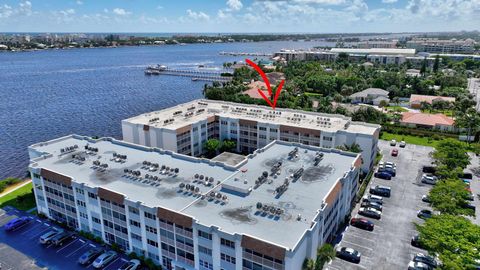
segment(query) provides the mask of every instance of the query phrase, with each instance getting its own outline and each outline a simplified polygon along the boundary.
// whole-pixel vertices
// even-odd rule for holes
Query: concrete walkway
[[[32,182],[30,181],[32,180],[28,180],[24,182],[11,189],[7,190],[0,194],[0,198],[20,188]]]

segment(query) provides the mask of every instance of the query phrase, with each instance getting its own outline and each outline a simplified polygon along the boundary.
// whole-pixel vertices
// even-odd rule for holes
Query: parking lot
[[[12,219],[19,216],[30,216],[31,222],[11,232],[0,230],[0,264],[2,270],[15,269],[94,269],[91,264],[84,267],[77,264],[77,260],[83,253],[92,248],[99,245],[78,237],[74,238],[63,245],[58,247],[51,245],[44,246],[38,242],[38,238],[54,226],[50,223],[11,208],[7,208],[4,210],[0,210],[0,226],[2,226]],[[107,270],[117,269],[127,260],[123,257],[119,257],[103,268]]]
[[[391,161],[397,164],[397,175],[390,180],[384,180],[373,177],[365,193],[369,194],[369,186],[382,185],[391,187],[391,198],[384,198],[382,215],[380,220],[368,218],[376,225],[372,232],[364,230],[348,225],[335,248],[348,247],[355,249],[361,253],[361,261],[358,265],[336,258],[329,264],[324,269],[338,270],[359,269],[383,269],[387,270],[398,269],[406,269],[409,262],[415,253],[423,251],[410,245],[411,237],[417,233],[414,226],[413,222],[422,223],[423,221],[416,216],[418,210],[425,209],[430,209],[427,203],[421,201],[422,195],[427,194],[431,186],[421,183],[422,166],[432,164],[429,155],[433,148],[408,144],[406,148],[392,147],[385,141],[379,141],[379,147],[383,156],[383,161]],[[399,149],[398,157],[392,157],[390,153],[393,148]],[[357,205],[352,213],[352,217],[363,217],[357,214],[360,205]]]

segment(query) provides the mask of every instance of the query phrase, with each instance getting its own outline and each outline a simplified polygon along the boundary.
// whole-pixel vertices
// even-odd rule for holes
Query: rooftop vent
[[[62,154],[74,151],[77,149],[78,149],[78,145],[75,145],[71,146],[63,148],[60,149],[61,154]]]

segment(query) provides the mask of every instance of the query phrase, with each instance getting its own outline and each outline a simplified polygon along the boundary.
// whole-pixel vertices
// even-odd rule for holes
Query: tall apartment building
[[[281,270],[300,269],[305,258],[314,258],[318,247],[330,238],[350,212],[357,191],[361,159],[358,154],[288,142],[273,142],[234,165],[179,154],[166,150],[136,145],[110,138],[96,139],[73,135],[29,146],[30,168],[38,212],[60,222],[64,222],[78,230],[89,231],[111,244],[115,243],[125,250],[146,256],[167,269],[184,270],[244,270],[248,269]]]
[[[470,54],[474,52],[475,41],[471,39],[459,40],[453,39],[447,40],[443,40],[435,38],[415,38],[415,39],[408,41],[406,45],[408,49],[409,48],[416,49],[417,52],[440,53],[452,53],[450,54],[463,53]]]
[[[368,172],[373,164],[377,151],[377,144],[379,136],[380,126],[372,124],[353,122],[349,117],[287,109],[276,109],[275,111],[268,107],[209,100],[197,100],[162,110],[139,115],[122,121],[123,140],[133,143],[152,147],[156,147],[188,155],[198,156],[204,153],[204,143],[211,138],[222,140],[227,139],[236,141],[238,152],[251,153],[255,150],[263,147],[275,140],[299,143],[327,148],[333,148],[344,145],[358,144],[362,150],[363,170]]]

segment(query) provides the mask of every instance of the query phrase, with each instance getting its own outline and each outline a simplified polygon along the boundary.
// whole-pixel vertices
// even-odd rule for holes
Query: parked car
[[[358,212],[361,215],[372,218],[379,219],[381,218],[381,212],[375,209],[370,207],[366,208],[365,207],[361,207]]]
[[[410,261],[409,265],[408,266],[408,270],[432,270],[433,268],[426,264],[421,262]]]
[[[389,187],[377,185],[375,186],[370,188],[369,192],[374,195],[378,195],[384,197],[390,197],[391,193],[391,188]]]
[[[385,171],[379,171],[375,173],[374,176],[378,178],[387,180],[391,180],[392,176],[391,174]]]
[[[136,259],[133,259],[123,264],[118,270],[135,270],[139,268],[140,266],[140,261]]]
[[[417,217],[424,219],[427,219],[432,217],[433,216],[433,212],[431,210],[423,209],[417,212]]]
[[[422,249],[424,248],[419,235],[416,235],[411,238],[411,245],[418,248],[422,248]]]
[[[420,262],[428,265],[433,268],[437,268],[439,265],[438,261],[432,256],[423,254],[424,253],[418,253],[414,255],[413,261],[416,262]]]
[[[51,241],[54,245],[59,246],[63,245],[66,241],[71,240],[74,235],[73,233],[66,231],[64,231],[54,236],[51,240]]]
[[[342,247],[336,251],[336,255],[337,257],[350,262],[355,263],[360,263],[361,255],[361,253],[354,249],[345,247]]]
[[[423,166],[422,171],[423,173],[427,173],[434,174],[436,171],[436,167],[432,166]]]
[[[424,183],[428,184],[435,185],[438,179],[436,176],[429,174],[423,174],[422,177],[421,182]]]
[[[422,201],[428,203],[432,202],[431,201],[428,195],[423,195],[422,197]]]
[[[375,209],[379,211],[382,211],[382,205],[374,202],[362,202],[361,205],[361,207],[367,208],[370,207]]]
[[[406,142],[405,141],[401,141],[399,144],[399,147],[404,148],[406,147]]]
[[[101,248],[92,248],[80,256],[78,260],[78,263],[82,265],[88,265],[92,263],[95,259],[103,253],[104,253],[104,250]]]
[[[49,244],[51,243],[53,238],[57,235],[63,232],[64,231],[60,230],[53,229],[40,236],[39,241],[42,244]]]
[[[20,227],[30,222],[32,220],[27,217],[19,217],[11,220],[3,226],[6,231],[11,231],[15,230]]]
[[[390,141],[390,146],[396,146],[397,142],[395,139],[394,139]]]
[[[374,223],[364,218],[352,218],[350,222],[350,226],[351,224],[352,226],[366,230],[373,231],[374,229]]]
[[[117,252],[113,251],[107,251],[96,258],[92,265],[93,265],[94,268],[100,268],[104,267],[118,257]]]
[[[393,166],[388,164],[385,164],[384,169],[383,167],[383,171],[385,171],[389,173],[394,177],[396,176],[396,167]]]
[[[476,211],[476,206],[469,203],[466,204],[462,206],[467,209],[473,209],[471,210]]]
[[[393,150],[392,148],[391,155],[392,156],[397,157],[398,155],[398,149],[394,148]]]
[[[375,195],[370,194],[365,196],[364,195],[363,201],[366,202],[364,201],[371,202],[375,202],[379,204],[382,204],[383,206],[383,197]]]

